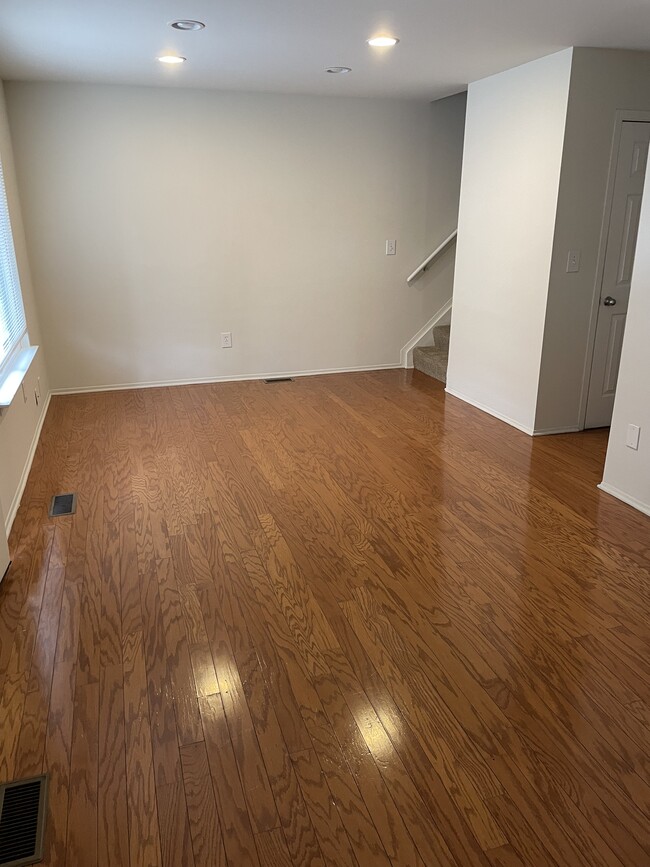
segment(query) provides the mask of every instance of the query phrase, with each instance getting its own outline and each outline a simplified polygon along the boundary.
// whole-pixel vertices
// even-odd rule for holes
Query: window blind
[[[0,162],[0,372],[7,360],[26,332],[26,322],[17,268],[2,166]]]

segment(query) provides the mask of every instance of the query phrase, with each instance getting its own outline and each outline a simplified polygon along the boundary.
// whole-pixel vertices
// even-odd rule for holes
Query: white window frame
[[[0,220],[7,220],[4,227],[8,245],[5,256],[0,256],[0,266],[3,261],[11,272],[8,276],[10,283],[18,292],[23,327],[15,337],[6,357],[0,364],[0,410],[9,406],[22,383],[26,373],[39,347],[30,347],[24,303],[17,262],[2,163],[0,158]]]

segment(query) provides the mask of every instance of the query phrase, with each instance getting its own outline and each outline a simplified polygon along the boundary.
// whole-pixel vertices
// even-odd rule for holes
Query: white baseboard
[[[517,421],[467,396],[446,386],[445,391],[452,396],[457,398],[496,418],[521,431],[530,436],[534,435],[533,429],[523,425]]]
[[[269,378],[288,377],[292,378],[354,372],[365,372],[386,369],[396,369],[400,367],[400,363],[385,363],[368,366],[364,366],[296,371],[277,371],[261,373],[173,380],[161,381],[147,381],[52,389],[52,395],[74,394],[147,388],[168,387],[188,385],[260,380]]]
[[[616,498],[646,515],[650,516],[650,504],[645,503],[604,482],[602,482],[597,487],[604,492]]]
[[[37,423],[24,468],[20,478],[19,484],[5,519],[5,530],[8,537],[21,502],[38,443],[40,435],[51,399],[52,392],[49,392],[44,402],[39,419]]]
[[[543,436],[557,434],[562,434],[579,432],[580,428],[574,424],[573,426],[553,428],[535,429],[532,434],[534,436]]]
[[[450,298],[434,315],[402,348],[400,352],[400,366],[407,368],[413,368],[412,351],[417,345],[447,313],[451,310],[452,306],[453,298]]]

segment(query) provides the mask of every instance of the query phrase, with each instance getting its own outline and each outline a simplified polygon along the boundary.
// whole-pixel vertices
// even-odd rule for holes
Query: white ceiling
[[[650,49],[650,0],[400,0],[384,10],[371,0],[0,0],[0,79],[85,81],[321,94],[437,98],[462,90],[469,82],[572,45]],[[382,31],[396,34],[402,41],[395,49],[369,49],[364,40]],[[169,28],[168,21],[179,18],[198,18],[208,25],[203,32],[180,33]],[[154,59],[164,52],[185,54],[189,62],[168,69]],[[326,66],[352,66],[349,76],[325,74]]]

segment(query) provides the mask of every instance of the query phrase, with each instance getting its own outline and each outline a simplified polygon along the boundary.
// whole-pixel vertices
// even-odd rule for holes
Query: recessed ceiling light
[[[352,71],[351,68],[342,66],[343,67],[331,67],[324,70],[328,73],[333,74],[346,74]]]
[[[167,64],[180,64],[186,61],[186,57],[175,55],[164,55],[158,57],[159,62]]]
[[[178,20],[170,22],[170,26],[175,29],[182,31],[197,31],[205,28],[205,23],[195,20]]]
[[[399,39],[391,36],[377,36],[367,40],[367,44],[373,47],[392,47],[396,45],[399,41]]]

